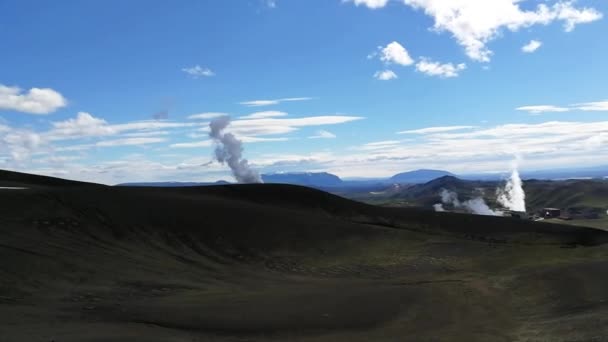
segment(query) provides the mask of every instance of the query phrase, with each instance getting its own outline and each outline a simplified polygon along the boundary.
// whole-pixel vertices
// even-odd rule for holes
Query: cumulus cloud
[[[89,113],[85,112],[79,112],[75,118],[74,118],[59,122],[55,122],[52,124],[54,128],[53,135],[57,137],[72,137],[95,136],[100,136],[116,134],[117,132],[114,128],[110,127],[105,120],[95,117]]]
[[[522,51],[525,53],[532,53],[542,46],[542,42],[541,42],[537,40],[531,40],[530,42],[522,47]]]
[[[491,1],[469,0],[454,0],[448,1],[426,0],[401,0],[406,5],[422,11],[434,19],[433,29],[437,32],[449,32],[464,49],[467,56],[476,61],[483,62],[489,62],[493,53],[487,46],[488,43],[500,36],[503,30],[515,31],[535,25],[547,25],[556,21],[563,22],[565,32],[571,31],[579,24],[594,22],[602,18],[603,14],[593,8],[575,6],[575,1],[566,0],[552,1],[552,4],[540,3],[534,8],[528,10],[520,7],[521,0],[495,0]],[[386,6],[388,1],[353,1],[358,5],[363,4],[371,8],[380,8]]]
[[[285,98],[269,100],[253,100],[241,102],[239,104],[249,107],[257,107],[264,106],[277,105],[284,102],[307,101],[313,99],[310,97],[295,97],[291,98]]]
[[[18,87],[11,87],[0,84],[0,110],[9,110],[32,114],[49,114],[67,105],[67,100],[58,92],[49,88],[32,88],[28,91],[24,91]]]
[[[398,64],[403,66],[407,66],[413,64],[414,60],[410,56],[408,52],[400,43],[394,41],[383,47],[380,48],[380,60],[387,64],[392,64],[390,63]]]
[[[462,63],[455,65],[451,63],[443,63],[435,62],[430,59],[423,57],[416,65],[416,70],[430,76],[436,76],[444,78],[449,78],[458,77],[460,72],[466,69],[466,64]]]
[[[392,70],[384,70],[382,71],[378,71],[374,74],[374,78],[384,81],[395,79],[399,78],[398,77]]]
[[[195,66],[183,68],[181,70],[187,74],[194,78],[208,77],[215,76],[214,72],[208,68],[201,67],[200,65],[195,65]]]

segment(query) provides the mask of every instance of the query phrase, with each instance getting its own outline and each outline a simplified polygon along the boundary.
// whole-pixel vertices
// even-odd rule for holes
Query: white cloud
[[[168,140],[166,138],[150,137],[136,137],[134,138],[126,138],[110,140],[101,141],[95,144],[97,145],[95,146],[104,147],[127,146],[144,145],[164,142]]]
[[[423,57],[416,65],[416,70],[420,72],[424,73],[430,76],[436,76],[446,78],[458,77],[460,72],[466,69],[466,64],[462,63],[455,65],[451,63],[443,63],[435,62],[427,58]]]
[[[265,2],[267,7],[271,8],[275,8],[277,7],[276,0],[266,0]]]
[[[226,116],[230,114],[218,112],[207,112],[205,113],[194,114],[189,116],[188,115],[188,119],[194,120],[203,119],[210,119],[222,116]]]
[[[263,111],[261,112],[257,112],[244,116],[239,117],[239,119],[261,119],[266,118],[281,117],[288,116],[288,113],[280,111]]]
[[[521,111],[526,111],[532,114],[539,114],[547,112],[566,112],[570,110],[569,108],[562,107],[550,105],[535,105],[531,106],[524,106],[516,108],[516,110]]]
[[[67,100],[58,92],[49,88],[31,88],[28,92],[23,92],[19,87],[10,87],[0,84],[0,110],[9,110],[32,114],[49,114],[67,105]]]
[[[331,172],[343,177],[363,176],[370,177],[384,177],[399,172],[420,168],[439,168],[461,173],[507,170],[515,153],[523,158],[523,167],[527,169],[552,168],[575,164],[582,167],[596,165],[608,155],[608,121],[590,122],[573,122],[551,121],[535,124],[511,124],[486,127],[460,126],[432,127],[411,131],[421,134],[414,139],[377,141],[344,150],[336,149],[295,154],[260,154],[250,153],[251,160],[261,172],[309,170]],[[106,183],[116,183],[128,181],[149,181],[167,179],[196,181],[221,179],[228,175],[220,165],[210,164],[207,156],[177,161],[173,159],[168,163],[146,160],[144,156],[132,156],[110,162],[100,162],[93,165],[80,163],[71,155],[56,157],[33,158],[33,164],[16,163],[14,169],[86,180],[93,180]],[[6,145],[1,138],[8,132],[15,132],[13,128],[0,126],[0,166],[6,168]],[[175,148],[192,148],[213,146],[211,141],[189,143],[190,146],[171,146]],[[34,150],[24,153],[37,153],[36,149],[44,148],[43,136],[38,144],[35,139],[23,146],[33,146]],[[56,168],[45,161],[55,159],[65,164]],[[460,131],[454,127],[471,127]],[[11,138],[14,143],[18,138]]]
[[[273,105],[277,105],[284,102],[307,101],[313,99],[310,97],[295,97],[291,98],[286,98],[270,100],[255,100],[240,102],[239,104],[250,107],[268,106]]]
[[[352,2],[357,6],[363,5],[371,9],[375,9],[382,8],[387,4],[389,0],[343,0],[343,2]]]
[[[582,103],[574,105],[572,106],[576,109],[584,111],[608,111],[608,101],[599,101],[597,102],[592,102]]]
[[[526,53],[532,53],[542,46],[542,42],[541,42],[537,40],[531,40],[530,42],[522,47],[522,51]]]
[[[166,131],[142,131],[144,132],[127,133],[123,135],[126,137],[144,137],[161,136],[165,136],[170,134],[170,132]]]
[[[238,139],[245,143],[269,142],[287,141],[290,139],[286,137],[278,137],[272,138],[260,137],[240,136],[239,135]]]
[[[401,131],[397,133],[399,134],[423,134],[436,133],[453,131],[473,129],[476,126],[440,126],[438,127],[429,127],[420,129]]]
[[[374,74],[374,78],[384,81],[395,79],[399,78],[398,77],[392,70],[385,70],[383,71],[378,71]]]
[[[208,68],[204,68],[199,65],[196,65],[192,67],[182,68],[181,70],[194,78],[206,77],[210,77],[216,75],[213,71]]]
[[[102,136],[115,134],[118,132],[109,125],[105,120],[97,118],[86,112],[79,112],[75,118],[60,122],[55,122],[52,124],[54,128],[51,133],[54,137],[61,138],[75,137],[96,136]]]
[[[0,137],[0,152],[4,152],[9,154],[13,162],[21,162],[27,159],[38,150],[44,146],[43,138],[35,132],[29,130],[17,129],[12,129]]]
[[[523,106],[515,109],[521,111],[526,111],[532,114],[539,114],[549,112],[567,112],[576,110],[583,111],[608,111],[608,101],[597,101],[595,102],[588,102],[584,103],[572,104],[567,107],[558,106],[552,105],[537,105]]]
[[[199,141],[184,143],[179,143],[171,144],[169,147],[173,149],[183,149],[196,148],[209,147],[213,145],[213,140],[202,140],[204,141]],[[284,141],[290,140],[288,138],[284,137],[268,138],[262,137],[240,136],[236,138],[245,143],[271,142]]]
[[[387,64],[392,64],[390,63],[398,64],[403,66],[407,66],[413,64],[414,60],[410,56],[408,52],[402,45],[395,41],[389,43],[386,47],[380,48],[380,60]]]
[[[200,141],[185,143],[180,143],[172,144],[171,143],[170,148],[196,148],[207,147],[212,146],[213,143],[212,140],[203,140],[205,141]]]
[[[302,127],[329,125],[340,124],[363,119],[363,117],[339,115],[329,115],[325,116],[316,116],[297,118],[270,118],[235,120],[230,123],[229,130],[238,136],[256,136],[273,135],[289,133],[297,130]]]
[[[465,53],[473,60],[481,62],[489,62],[493,53],[486,45],[498,37],[504,29],[514,31],[535,25],[547,25],[555,21],[562,21],[564,25],[564,30],[568,32],[573,30],[577,24],[588,23],[601,19],[603,14],[592,8],[575,8],[575,1],[562,0],[556,1],[550,6],[544,3],[539,3],[533,10],[525,10],[520,7],[521,0],[494,0],[490,1],[472,0],[402,0],[403,3],[415,9],[419,9],[434,19],[433,29],[438,32],[449,31],[456,41],[465,49]],[[388,1],[355,1],[355,5],[364,4],[371,8],[380,8],[386,6]]]
[[[310,139],[329,139],[336,138],[336,135],[328,131],[324,130],[318,130],[315,135],[308,137]]]
[[[95,117],[89,113],[83,112],[79,112],[75,118],[69,119],[64,121],[52,123],[53,128],[44,134],[50,140],[62,140],[99,137],[114,135],[127,132],[143,132],[156,131],[164,129],[169,129],[189,127],[196,127],[200,125],[193,123],[187,123],[151,120],[149,121],[139,121],[113,125],[109,124],[103,119]]]

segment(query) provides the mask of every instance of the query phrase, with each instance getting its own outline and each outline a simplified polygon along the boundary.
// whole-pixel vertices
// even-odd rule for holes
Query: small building
[[[542,209],[542,216],[546,218],[556,218],[561,216],[561,210],[556,208],[546,208]]]

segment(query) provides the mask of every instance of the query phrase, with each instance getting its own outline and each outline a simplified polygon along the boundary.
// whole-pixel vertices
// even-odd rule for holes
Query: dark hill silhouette
[[[501,335],[506,340],[542,336],[551,339],[585,340],[605,335],[608,276],[602,271],[608,267],[607,232],[597,230],[490,217],[438,213],[415,209],[383,208],[352,201],[307,187],[277,184],[232,185],[173,188],[139,187],[110,187],[14,173],[0,173],[0,181],[23,185],[27,190],[0,190],[0,314],[2,337],[9,341],[81,341],[254,340],[349,341],[421,339],[487,341]]]

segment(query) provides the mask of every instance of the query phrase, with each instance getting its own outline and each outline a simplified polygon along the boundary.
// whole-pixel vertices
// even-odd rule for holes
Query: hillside
[[[113,187],[1,172],[0,184],[17,184],[28,189],[0,189],[0,335],[7,341],[279,341],[370,341],[405,340],[508,341],[517,340],[584,341],[608,335],[608,278],[603,271],[608,265],[608,232],[590,229],[497,218],[433,212],[425,210],[377,207],[352,201],[310,188],[280,184],[236,185],[179,188]]]
[[[529,213],[534,214],[544,208],[551,207],[562,209],[564,215],[575,219],[563,223],[608,229],[608,181],[599,179],[589,180],[566,180],[558,181],[536,180],[525,180],[523,186],[526,196],[526,206]],[[417,184],[397,187],[393,186],[374,191],[349,193],[341,193],[343,196],[365,202],[387,206],[433,208],[434,204],[441,202],[440,194],[443,188],[457,194],[461,200],[467,200],[472,198],[481,197],[492,207],[499,206],[496,202],[496,188],[504,186],[504,181],[479,181],[465,180],[451,176],[445,176],[423,184]]]
[[[400,173],[393,176],[389,179],[391,182],[398,183],[425,183],[441,177],[449,176],[453,176],[453,174],[449,172],[441,170],[428,170],[423,169]]]
[[[266,174],[262,175],[262,180],[266,183],[290,184],[295,185],[311,186],[320,188],[325,187],[336,187],[342,185],[342,181],[338,176],[324,172],[300,172],[296,173],[282,173]]]

